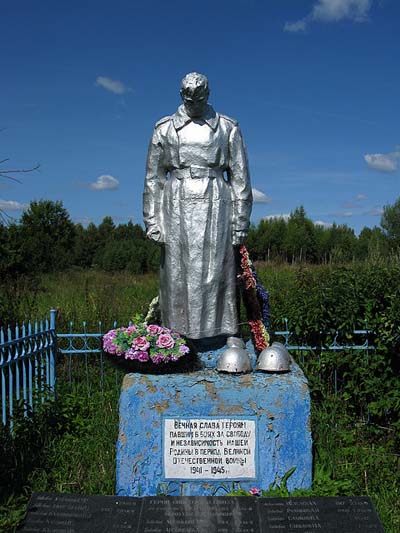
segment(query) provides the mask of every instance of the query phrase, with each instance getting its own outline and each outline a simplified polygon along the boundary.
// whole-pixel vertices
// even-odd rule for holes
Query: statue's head
[[[182,80],[180,93],[187,113],[191,118],[198,118],[202,116],[206,109],[209,95],[208,80],[206,76],[195,72],[193,72],[186,75]]]

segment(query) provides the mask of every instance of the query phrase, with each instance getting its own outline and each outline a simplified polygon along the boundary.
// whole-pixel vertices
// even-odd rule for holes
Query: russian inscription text
[[[164,422],[164,479],[256,479],[256,418],[216,418],[212,417],[197,419],[184,419],[165,417]]]

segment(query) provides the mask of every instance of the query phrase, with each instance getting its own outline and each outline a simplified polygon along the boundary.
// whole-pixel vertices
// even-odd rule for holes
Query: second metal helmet
[[[288,372],[290,369],[290,365],[291,361],[289,353],[286,347],[282,343],[278,342],[273,342],[271,346],[263,350],[258,357],[256,369],[267,372]]]

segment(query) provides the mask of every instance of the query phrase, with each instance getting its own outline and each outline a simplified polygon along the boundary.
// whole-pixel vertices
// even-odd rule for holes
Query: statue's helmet
[[[206,76],[195,72],[193,72],[186,75],[181,82],[181,88],[180,92],[186,111],[190,117],[201,117],[207,108],[207,105],[209,93],[208,80]]]
[[[202,74],[195,72],[191,72],[186,75],[182,80],[181,85],[181,95],[189,93],[193,94],[199,92],[206,93],[207,97],[209,95],[209,91],[208,80],[206,76]]]
[[[222,354],[219,359],[217,363],[217,369],[219,372],[234,373],[247,373],[251,371],[251,365],[249,356],[246,351],[242,348],[236,347],[228,347]]]
[[[256,370],[275,373],[279,373],[288,372],[290,369],[291,358],[287,349],[282,343],[277,342],[273,342],[271,346],[263,350],[260,354],[257,361]]]

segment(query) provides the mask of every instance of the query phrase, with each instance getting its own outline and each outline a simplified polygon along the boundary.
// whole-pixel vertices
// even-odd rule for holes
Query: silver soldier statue
[[[197,73],[190,73],[183,78],[180,92],[183,102],[174,115],[163,118],[157,122],[149,145],[144,192],[144,220],[149,238],[163,245],[160,274],[160,302],[162,325],[193,339],[207,338],[222,335],[234,335],[238,329],[238,322],[236,302],[236,271],[233,247],[242,243],[247,233],[252,206],[252,196],[246,151],[237,121],[216,112],[208,103],[209,90],[207,77]]]

